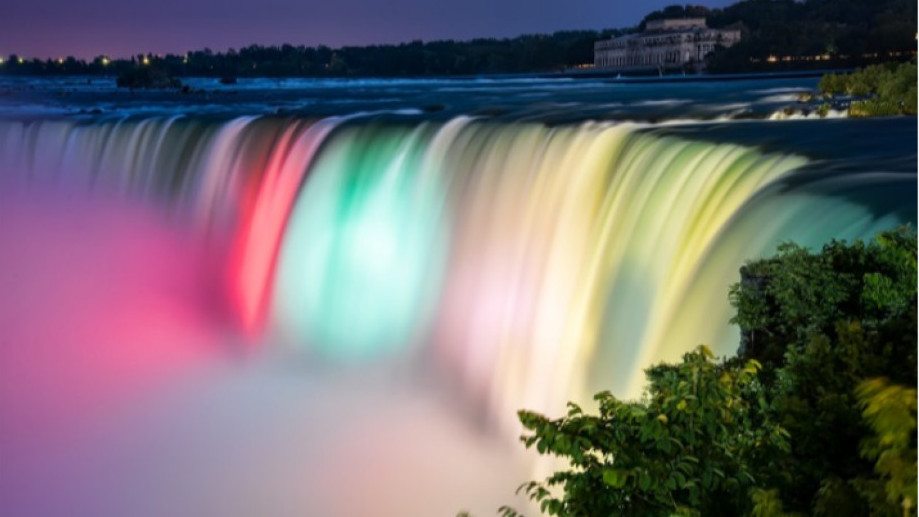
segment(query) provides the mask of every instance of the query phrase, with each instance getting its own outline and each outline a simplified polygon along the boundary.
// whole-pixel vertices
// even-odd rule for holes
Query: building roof
[[[702,29],[707,28],[706,19],[703,17],[695,17],[693,18],[669,18],[650,20],[646,23],[646,31],[660,31],[677,30],[687,28],[697,28]]]

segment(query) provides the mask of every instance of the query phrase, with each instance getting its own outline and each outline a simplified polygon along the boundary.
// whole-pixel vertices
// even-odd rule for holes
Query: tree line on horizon
[[[322,45],[311,47],[286,44],[278,46],[253,45],[217,53],[207,48],[182,55],[139,54],[128,59],[110,59],[101,55],[89,61],[69,57],[55,60],[27,59],[12,54],[0,66],[0,74],[19,75],[118,75],[143,66],[154,67],[171,76],[240,77],[339,77],[357,76],[398,77],[538,73],[560,72],[593,62],[593,46],[596,41],[643,30],[647,20],[669,17],[705,17],[711,28],[738,27],[742,32],[742,41],[728,49],[719,49],[710,55],[707,63],[709,72],[727,73],[804,68],[849,68],[888,60],[915,52],[916,3],[911,0],[745,0],[723,8],[711,8],[693,5],[673,5],[647,15],[638,26],[618,29],[557,31],[551,34],[531,34],[510,38],[482,38],[465,41],[445,40],[423,42],[419,40],[395,45],[348,46],[335,49]],[[820,61],[769,61],[769,56],[819,56],[828,56]]]

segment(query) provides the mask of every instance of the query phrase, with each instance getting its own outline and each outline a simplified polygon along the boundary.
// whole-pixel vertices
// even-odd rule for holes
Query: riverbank
[[[538,75],[537,77],[548,78],[593,79],[612,79],[628,83],[671,82],[710,82],[767,79],[819,78],[828,73],[848,73],[853,69],[811,70],[752,73],[711,74],[658,74],[655,69],[631,70],[624,75],[620,71],[612,70],[580,69],[574,69],[562,72]]]

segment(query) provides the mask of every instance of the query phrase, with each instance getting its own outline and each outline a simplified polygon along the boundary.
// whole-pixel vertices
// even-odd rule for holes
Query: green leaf
[[[651,486],[651,481],[650,476],[646,473],[641,473],[639,476],[639,488],[643,491],[648,491]]]
[[[625,472],[618,469],[609,468],[604,470],[602,475],[604,483],[614,488],[622,488],[627,483],[628,474]]]

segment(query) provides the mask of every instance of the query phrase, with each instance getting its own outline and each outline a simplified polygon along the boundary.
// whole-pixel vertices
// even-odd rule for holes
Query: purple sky
[[[395,43],[417,39],[466,39],[476,37],[503,37],[568,29],[600,29],[634,25],[648,12],[677,2],[673,0],[647,0],[643,2],[620,0],[556,0],[547,5],[529,0],[468,0],[445,2],[417,0],[156,0],[141,3],[133,0],[11,0],[0,11],[0,57],[15,53],[28,57],[54,58],[72,55],[85,58],[101,54],[118,57],[140,52],[177,53],[209,47],[215,50],[241,47],[254,43],[269,45],[283,43],[332,46]],[[723,6],[734,0],[701,0],[704,5]]]

